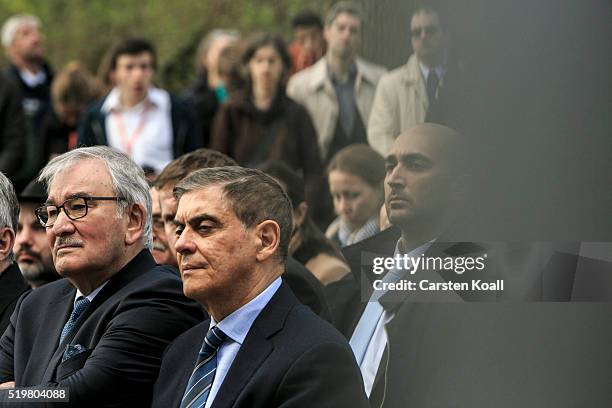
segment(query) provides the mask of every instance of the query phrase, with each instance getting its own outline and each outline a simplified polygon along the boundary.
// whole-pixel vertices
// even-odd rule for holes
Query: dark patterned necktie
[[[430,69],[427,79],[427,83],[426,84],[428,97],[430,105],[434,103],[436,99],[436,95],[439,84],[439,78],[435,70],[436,69]]]
[[[204,406],[210,393],[217,366],[217,353],[218,349],[228,336],[216,326],[208,331],[201,349],[194,369],[190,377],[181,403],[179,408],[196,408]]]
[[[86,298],[81,296],[75,301],[74,308],[68,320],[64,326],[62,330],[59,343],[61,344],[66,336],[70,333],[76,323],[78,318],[91,302]]]

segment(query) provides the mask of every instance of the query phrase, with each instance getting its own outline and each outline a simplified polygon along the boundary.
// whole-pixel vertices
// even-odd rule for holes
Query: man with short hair
[[[152,386],[159,369],[163,350],[178,335],[203,319],[201,308],[184,297],[180,280],[169,267],[157,266],[149,251],[151,244],[151,200],[143,171],[124,153],[105,146],[74,149],[55,158],[42,170],[39,180],[48,186],[48,197],[44,205],[35,212],[45,229],[57,272],[65,278],[45,285],[21,297],[15,308],[11,321],[0,342],[0,386],[32,387],[37,388],[68,387],[70,406],[118,407],[123,406],[149,407],[151,403]]]
[[[17,264],[13,262],[14,255],[13,250],[19,215],[19,208],[16,195],[13,186],[6,176],[0,172],[0,331],[3,333],[9,323],[9,319],[21,294],[28,290],[29,288],[21,273]]]
[[[346,279],[328,286],[337,327],[346,334],[360,367],[371,407],[475,407],[554,406],[573,407],[577,401],[589,400],[589,406],[605,406],[610,400],[609,388],[599,380],[611,376],[610,364],[600,358],[609,348],[609,307],[595,304],[579,306],[529,303],[544,300],[569,300],[576,294],[580,300],[610,300],[610,290],[595,288],[609,281],[609,264],[592,262],[571,252],[573,245],[548,243],[549,251],[542,251],[540,243],[476,243],[467,241],[463,212],[469,199],[471,203],[483,204],[470,196],[472,163],[466,138],[454,130],[438,124],[423,123],[399,135],[386,156],[385,205],[392,227],[343,251],[352,272]],[[474,283],[503,281],[502,287],[479,290]],[[460,270],[470,263],[482,262],[482,267]],[[375,270],[377,259],[385,262],[384,271]],[[584,326],[597,333],[579,334]],[[406,264],[391,262],[397,258],[410,260]],[[586,370],[570,370],[575,366],[590,367]],[[452,263],[443,267],[436,260]],[[579,271],[581,263],[589,266]],[[456,288],[466,282],[467,288]]]
[[[279,184],[261,171],[232,166],[197,170],[178,183],[174,190],[178,205],[175,221],[177,225],[177,240],[175,245],[185,294],[202,304],[212,318],[183,334],[167,348],[155,390],[153,407],[204,407],[217,406],[250,407],[330,406],[339,407],[366,407],[367,403],[358,370],[349,347],[338,333],[299,302],[282,279],[292,228],[292,208],[288,198]]]
[[[437,12],[430,8],[421,7],[414,12],[411,19],[410,28],[411,43],[414,51],[406,64],[383,75],[380,80],[372,108],[368,130],[368,143],[376,150],[383,155],[387,154],[396,137],[401,133],[418,124],[426,122],[440,122],[433,114],[434,105],[438,103],[440,94],[447,75],[447,36],[442,26]]]
[[[41,23],[38,17],[30,14],[16,14],[6,20],[2,27],[2,43],[10,64],[6,71],[7,76],[15,83],[20,90],[22,95],[21,102],[28,126],[28,132],[18,137],[25,139],[25,156],[19,174],[13,179],[17,182],[16,186],[19,191],[32,179],[44,164],[44,158],[42,152],[42,142],[41,128],[44,117],[51,105],[50,88],[53,78],[53,73],[49,65],[45,60],[45,51],[44,36],[41,31]]]
[[[325,53],[326,49],[326,45],[323,33],[323,24],[320,16],[315,12],[308,10],[303,10],[295,15],[291,22],[293,40],[288,47],[288,51],[291,56],[293,64],[291,74],[298,72],[312,65],[320,59]]]
[[[234,160],[222,153],[209,149],[201,148],[178,158],[169,164],[155,180],[154,186],[158,191],[165,234],[168,245],[172,250],[173,261],[176,265],[176,253],[174,249],[176,241],[176,226],[175,219],[178,203],[173,194],[173,190],[178,182],[194,171],[203,168],[212,168],[238,165]],[[330,311],[324,293],[323,286],[320,282],[307,268],[290,256],[287,260],[287,266],[284,278],[289,286],[301,302],[308,306],[318,315],[329,321]]]
[[[292,76],[287,87],[288,95],[306,107],[312,117],[317,133],[323,164],[327,163],[336,152],[350,144],[367,142],[366,131],[376,87],[379,79],[386,69],[365,61],[357,56],[360,45],[364,18],[361,9],[356,3],[341,1],[332,6],[327,15],[324,30],[324,36],[327,42],[327,51],[324,57],[312,66]]]
[[[78,145],[109,145],[126,153],[141,167],[152,174],[158,174],[173,159],[202,145],[201,135],[196,131],[189,109],[184,104],[164,90],[153,87],[153,78],[156,67],[156,55],[154,47],[148,40],[137,38],[130,38],[119,43],[113,51],[110,61],[111,73],[115,86],[109,94],[90,108],[81,122],[78,132]]]
[[[24,277],[30,286],[34,289],[59,278],[54,266],[50,247],[47,241],[46,230],[40,223],[35,214],[35,210],[44,204],[47,195],[43,184],[36,179],[31,181],[19,196],[19,203],[20,207],[19,220],[14,249],[16,260]]]
[[[149,190],[152,200],[152,226],[153,242],[151,252],[157,264],[164,265],[170,265],[178,268],[174,249],[170,246],[164,229],[165,227],[162,216],[159,192],[155,187],[151,187]]]

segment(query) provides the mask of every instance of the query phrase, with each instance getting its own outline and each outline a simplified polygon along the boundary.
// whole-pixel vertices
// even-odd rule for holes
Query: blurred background
[[[438,10],[443,24],[450,33],[452,50],[465,67],[464,91],[454,103],[460,129],[471,137],[478,163],[479,199],[473,214],[474,233],[481,239],[504,240],[547,240],[612,241],[612,40],[612,2],[605,0],[572,1],[568,0],[511,1],[472,0],[426,2]],[[54,67],[62,67],[68,60],[79,59],[93,72],[97,72],[106,51],[118,38],[136,34],[150,38],[157,47],[160,61],[156,82],[161,86],[179,93],[192,83],[195,74],[194,54],[201,38],[212,28],[234,28],[246,34],[254,30],[265,30],[280,33],[289,41],[291,16],[305,8],[324,13],[334,1],[324,0],[181,0],[169,2],[150,0],[134,1],[104,0],[3,0],[0,4],[0,21],[17,12],[33,13],[40,17],[47,40],[48,57]],[[411,14],[418,2],[413,0],[361,0],[367,16],[362,51],[363,56],[390,69],[405,63],[411,52],[409,37]]]

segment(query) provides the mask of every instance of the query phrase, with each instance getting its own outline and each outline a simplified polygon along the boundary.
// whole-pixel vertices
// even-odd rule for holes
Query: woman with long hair
[[[291,66],[291,61],[283,42],[278,36],[267,33],[257,35],[246,43],[240,59],[240,66],[245,79],[245,89],[231,98],[228,104],[222,106],[214,122],[210,147],[228,155],[241,164],[253,167],[267,160],[282,160],[295,170],[303,173],[306,184],[306,196],[310,202],[315,202],[320,183],[322,168],[315,130],[306,109],[288,97],[285,92],[285,85]]]

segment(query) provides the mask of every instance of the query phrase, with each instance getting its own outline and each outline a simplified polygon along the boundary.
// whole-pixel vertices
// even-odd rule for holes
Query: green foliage
[[[193,80],[194,66],[194,53],[201,38],[210,30],[216,28],[234,28],[245,34],[258,30],[272,31],[282,34],[288,40],[290,36],[290,20],[295,13],[306,8],[323,13],[332,4],[333,0],[175,0],[171,1],[151,0],[132,1],[126,0],[1,0],[0,5],[0,19],[2,23],[11,15],[17,13],[29,13],[37,15],[43,21],[43,31],[46,37],[48,59],[57,70],[71,60],[80,60],[96,74],[105,53],[118,40],[126,36],[144,36],[153,41],[157,49],[159,61],[157,84],[176,92],[183,89]]]

